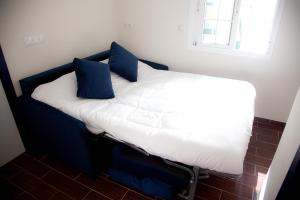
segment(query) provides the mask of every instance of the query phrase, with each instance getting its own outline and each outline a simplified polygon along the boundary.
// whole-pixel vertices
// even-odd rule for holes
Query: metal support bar
[[[195,177],[195,175],[192,169],[189,168],[184,166],[168,160],[166,159],[162,159],[165,163],[171,166],[173,166],[185,171],[189,173],[192,181],[194,181]]]
[[[150,156],[150,154],[141,148],[140,148],[133,144],[125,142],[125,141],[118,139],[113,136],[112,135],[105,132],[99,134],[101,135],[101,136],[108,139],[122,143],[130,147],[143,154],[147,156]]]

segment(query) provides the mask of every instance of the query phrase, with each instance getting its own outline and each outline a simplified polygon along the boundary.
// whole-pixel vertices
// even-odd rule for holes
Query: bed
[[[105,156],[103,149],[112,144],[102,141],[100,146],[98,136],[104,136],[127,144],[148,154],[163,158],[167,162],[178,163],[228,174],[241,174],[243,170],[243,163],[251,134],[254,111],[255,89],[249,82],[184,73],[167,71],[167,66],[147,61],[141,60],[138,65],[138,82],[130,83],[112,73],[112,81],[116,98],[109,100],[89,100],[76,97],[76,78],[72,64],[68,64],[40,74],[24,79],[20,81],[23,93],[23,103],[28,104],[26,109],[23,105],[24,113],[30,113],[24,126],[31,127],[32,137],[43,138],[44,142],[37,142],[43,146],[47,146],[47,150],[61,157],[84,171],[95,173],[98,154]],[[91,60],[105,62],[110,52],[106,51],[87,58]],[[43,131],[43,136],[38,134]],[[69,143],[70,137],[73,142]]]

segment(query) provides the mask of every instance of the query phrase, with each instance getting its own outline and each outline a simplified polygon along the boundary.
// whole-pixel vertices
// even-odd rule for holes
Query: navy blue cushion
[[[131,53],[127,50],[115,42],[112,42],[110,51],[109,64],[112,71],[131,82],[135,82],[137,81],[138,67],[137,69],[138,63],[138,58]]]
[[[77,95],[78,97],[94,99],[107,99],[114,98],[114,94],[112,86],[111,78],[110,69],[109,65],[98,62],[75,58],[73,62],[75,66],[75,71],[77,79],[77,87],[78,85]]]

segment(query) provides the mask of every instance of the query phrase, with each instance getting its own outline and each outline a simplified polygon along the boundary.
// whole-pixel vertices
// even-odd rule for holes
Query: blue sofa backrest
[[[42,84],[50,82],[58,78],[63,75],[71,72],[74,71],[74,65],[71,63],[67,63],[69,64],[62,65],[46,71],[37,74],[20,80],[21,89],[22,89],[23,96],[30,96],[36,87],[37,87]],[[105,51],[85,58],[86,59],[94,61],[99,61],[107,59],[109,56],[109,51]]]
[[[31,76],[20,80],[21,89],[22,89],[23,96],[27,96],[30,97],[35,88],[42,84],[50,82],[60,77],[61,76],[71,72],[74,71],[74,65],[71,63],[67,63],[69,64],[62,65],[46,71]],[[111,51],[107,50],[88,57],[84,58],[85,59],[93,61],[101,61],[109,58],[110,52]],[[140,59],[140,61],[145,63],[156,69],[161,70],[168,70],[168,66],[161,64],[145,60]]]

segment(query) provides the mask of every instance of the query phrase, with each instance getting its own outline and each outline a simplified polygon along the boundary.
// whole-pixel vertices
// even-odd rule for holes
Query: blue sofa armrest
[[[48,153],[51,156],[64,161],[68,165],[78,169],[90,175],[97,175],[100,169],[94,158],[93,152],[95,152],[89,138],[89,133],[84,123],[46,104],[27,97],[19,97],[18,102],[18,110],[22,128],[21,136],[27,150],[36,151],[40,151]]]
[[[24,96],[30,96],[36,87],[42,84],[53,81],[54,80],[65,74],[72,72],[74,69],[73,65],[70,63],[45,71],[20,80],[21,89]]]

